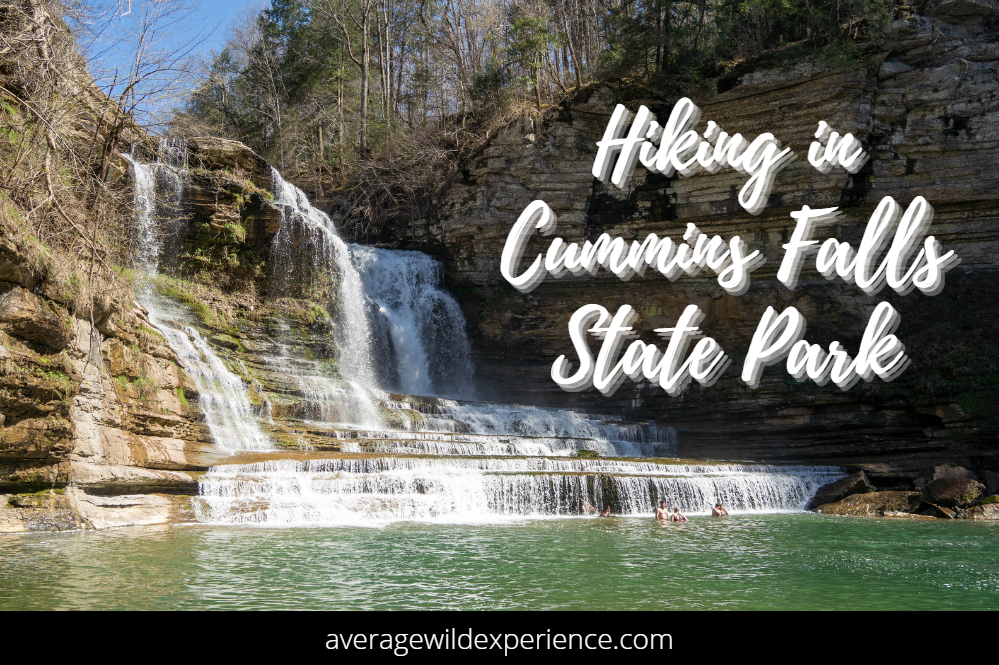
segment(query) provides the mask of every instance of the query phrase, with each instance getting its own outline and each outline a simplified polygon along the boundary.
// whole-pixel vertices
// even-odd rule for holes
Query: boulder
[[[958,511],[957,517],[964,519],[975,520],[999,520],[999,496],[988,497],[995,500],[994,502],[984,503],[973,506],[969,508]]]
[[[934,504],[929,504],[929,506],[922,514],[944,519],[954,519],[956,516],[956,511],[952,509]]]
[[[864,471],[859,471],[819,488],[815,495],[808,505],[808,509],[813,509],[820,505],[834,503],[850,495],[871,492],[873,489]]]
[[[876,491],[862,494],[855,494],[833,503],[824,504],[817,507],[816,511],[827,515],[860,516],[878,517],[883,516],[895,516],[914,513],[919,509],[923,502],[923,497],[919,492],[899,491]]]
[[[979,480],[976,474],[972,471],[962,466],[954,464],[939,464],[934,467],[933,472],[928,482],[946,478],[964,478],[974,480]]]
[[[967,478],[942,478],[926,484],[925,495],[934,503],[950,507],[969,505],[984,492],[985,488],[980,482]]]
[[[984,494],[989,495],[993,495],[999,493],[999,472],[993,471],[984,471],[979,473],[979,479],[985,486],[985,490]]]

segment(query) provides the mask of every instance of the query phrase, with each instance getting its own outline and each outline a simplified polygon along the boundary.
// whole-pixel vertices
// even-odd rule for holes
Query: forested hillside
[[[856,42],[886,33],[891,19],[908,11],[891,0],[654,0],[275,0],[260,12],[244,13],[232,28],[224,48],[209,60],[185,109],[174,118],[173,131],[179,135],[215,135],[243,141],[327,204],[338,208],[355,235],[364,236],[369,225],[393,217],[401,224],[424,209],[429,198],[446,183],[462,157],[474,151],[511,119],[544,113],[595,80],[629,78],[649,85],[665,99],[695,92],[703,83],[761,59],[790,63],[805,56],[851,64]]]

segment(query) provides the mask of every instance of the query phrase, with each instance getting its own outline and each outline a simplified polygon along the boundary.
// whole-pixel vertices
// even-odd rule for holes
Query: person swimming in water
[[[686,522],[687,518],[680,512],[678,507],[675,507],[673,512],[670,516],[670,521],[679,523],[680,522]]]
[[[604,508],[602,512],[600,513],[600,517],[609,517],[611,516],[611,512],[609,506]]]
[[[720,502],[716,503],[712,511],[712,516],[717,517],[726,516],[730,515]]]
[[[655,514],[655,518],[658,520],[665,520],[669,519],[669,515],[665,500],[661,500],[659,505],[656,509]]]
[[[588,501],[584,500],[582,504],[581,509],[584,514],[592,514],[596,512],[596,508],[591,505]]]

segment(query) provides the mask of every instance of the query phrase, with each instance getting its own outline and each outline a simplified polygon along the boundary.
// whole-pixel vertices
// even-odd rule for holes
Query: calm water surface
[[[695,518],[683,525],[657,525],[651,518],[570,519],[495,525],[398,524],[382,528],[281,529],[193,527],[126,529],[100,533],[0,536],[0,609],[618,609],[999,609],[999,525],[834,518],[805,514],[733,516],[727,519]]]

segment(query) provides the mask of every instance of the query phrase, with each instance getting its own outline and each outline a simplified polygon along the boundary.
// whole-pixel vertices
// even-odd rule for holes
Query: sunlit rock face
[[[651,90],[625,85],[595,85],[543,121],[512,126],[497,134],[465,170],[443,200],[432,223],[383,229],[381,241],[430,252],[445,262],[447,283],[468,317],[481,396],[553,405],[569,404],[663,419],[677,426],[685,454],[861,464],[879,481],[911,475],[933,460],[962,460],[982,468],[999,464],[988,442],[995,439],[996,307],[999,205],[999,134],[994,83],[998,68],[994,38],[977,26],[990,8],[964,3],[969,15],[944,11],[898,24],[898,35],[886,44],[868,45],[851,70],[833,69],[805,61],[787,68],[734,73],[692,96],[703,111],[700,130],[710,118],[728,132],[750,137],[772,131],[798,158],[777,175],[768,206],[756,217],[741,209],[735,197],[748,176],[731,170],[672,179],[638,168],[625,191],[599,182],[590,175],[597,145],[617,102],[634,112],[644,103],[664,122],[672,105]],[[525,206],[541,197],[557,212],[556,234],[571,242],[608,233],[631,241],[653,233],[679,241],[689,222],[708,235],[740,236],[769,262],[754,272],[749,293],[735,298],[720,288],[710,271],[670,283],[653,271],[624,283],[605,270],[584,278],[547,279],[529,295],[518,294],[501,279],[499,260],[509,230]],[[627,382],[610,399],[594,391],[564,393],[549,378],[551,363],[562,353],[574,358],[567,332],[567,320],[578,307],[593,301],[613,310],[625,303],[636,308],[644,341],[656,341],[651,329],[671,326],[687,304],[696,304],[708,315],[701,327],[733,357],[733,365],[714,388],[691,387],[679,398],[669,398],[661,389]],[[930,234],[962,258],[939,296],[898,295],[887,288],[874,298],[839,280],[826,281],[808,260],[794,292],[774,279],[795,221],[788,214],[802,206],[839,207],[845,214],[814,237],[836,237],[857,247],[873,209],[888,194],[904,206],[921,194],[936,208]],[[825,345],[837,339],[854,355],[870,313],[885,299],[902,313],[899,334],[914,364],[894,383],[861,384],[848,392],[793,381],[780,365],[765,371],[761,388],[752,392],[737,379],[752,334],[766,306],[798,308],[808,320],[808,341]],[[837,168],[824,175],[809,165],[806,154],[819,120],[859,137],[872,158],[857,175]],[[546,250],[551,238],[536,237],[527,245],[527,258]]]

